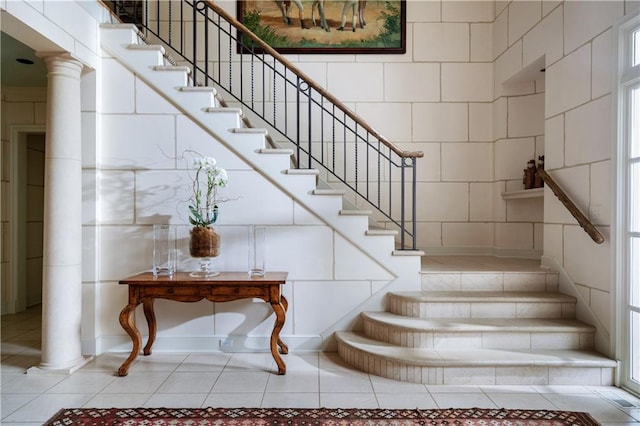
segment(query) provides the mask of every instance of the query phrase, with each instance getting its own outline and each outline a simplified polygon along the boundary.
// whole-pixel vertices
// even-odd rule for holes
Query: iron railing
[[[245,114],[278,135],[274,137],[281,147],[291,147],[295,153],[295,163],[298,168],[318,169],[322,180],[334,188],[346,190],[346,200],[359,208],[374,207],[372,219],[399,231],[399,249],[416,249],[417,237],[416,228],[417,192],[416,187],[417,159],[423,156],[422,152],[404,151],[389,141],[366,122],[287,59],[261,40],[231,15],[211,1],[184,0],[180,1],[153,0],[104,2],[114,10],[133,10],[127,14],[137,16],[138,6],[142,4],[142,21],[133,20],[149,43],[162,43],[176,59],[178,64],[190,66],[193,85],[212,86],[223,92],[241,107]]]

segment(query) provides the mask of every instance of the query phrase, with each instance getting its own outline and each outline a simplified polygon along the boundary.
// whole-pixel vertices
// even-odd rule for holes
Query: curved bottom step
[[[416,383],[458,385],[466,384],[479,385],[613,385],[616,362],[597,353],[574,350],[520,350],[474,349],[467,350],[453,349],[428,349],[400,347],[368,338],[353,332],[336,332],[339,355],[350,365],[368,373],[396,380]]]

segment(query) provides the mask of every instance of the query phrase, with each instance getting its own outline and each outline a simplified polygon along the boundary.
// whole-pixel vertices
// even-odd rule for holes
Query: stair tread
[[[317,175],[319,174],[319,170],[315,169],[288,169],[284,171],[286,174],[295,175]]]
[[[293,152],[294,153],[292,149],[282,148],[263,148],[258,151],[259,153],[264,154],[278,154],[293,155]]]
[[[594,332],[595,327],[580,321],[572,319],[508,318],[444,318],[428,319],[398,315],[388,312],[362,312],[364,317],[396,327],[408,329],[415,331],[458,332],[563,332],[571,331]]]
[[[217,92],[215,88],[210,86],[185,86],[178,88],[179,91],[186,92],[204,92],[216,94],[216,92]]]
[[[560,293],[534,292],[516,292],[494,291],[420,291],[416,292],[390,292],[389,294],[394,296],[419,302],[493,302],[497,303],[504,302],[519,302],[523,303],[534,302],[575,302],[575,298],[571,296]]]
[[[350,216],[348,215],[357,216],[363,215],[365,216],[369,216],[373,213],[372,212],[371,210],[363,210],[347,209],[343,209],[339,211],[340,216],[341,215]]]
[[[126,49],[135,50],[156,51],[158,51],[164,54],[165,50],[163,46],[159,45],[143,44],[129,44]]]
[[[337,195],[341,196],[345,194],[346,192],[345,190],[337,189],[316,189],[311,192],[315,195]]]
[[[242,114],[242,109],[240,108],[228,107],[206,107],[203,111],[210,113],[227,113]]]
[[[251,128],[241,127],[243,128],[238,128],[230,129],[229,131],[233,133],[252,134],[260,134],[267,135],[268,133],[267,129],[261,128]]]
[[[397,249],[392,252],[393,257],[394,256],[420,256],[420,257],[424,256],[425,252],[421,250],[401,249]]]
[[[583,350],[561,349],[433,349],[402,347],[368,338],[354,332],[339,331],[335,333],[338,341],[356,349],[387,360],[407,364],[434,367],[492,366],[499,367],[530,366],[601,367],[616,367],[616,362],[598,353]]]
[[[389,229],[380,229],[372,228],[374,229],[370,229],[365,232],[366,235],[377,236],[386,236],[390,235],[394,236],[399,234],[397,230]]]
[[[189,74],[191,73],[191,69],[189,67],[185,66],[163,65],[157,65],[152,67],[152,69],[156,71],[185,72]]]

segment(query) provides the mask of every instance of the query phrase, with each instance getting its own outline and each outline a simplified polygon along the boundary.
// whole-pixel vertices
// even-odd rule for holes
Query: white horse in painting
[[[344,5],[342,13],[341,25],[337,29],[341,31],[344,30],[345,25],[348,11],[351,7],[352,13],[352,31],[355,32],[356,30],[356,23],[359,22],[361,28],[365,28],[366,24],[364,12],[365,11],[367,0],[347,0]]]
[[[277,4],[281,11],[284,23],[289,25],[293,24],[293,22],[289,15],[292,3],[296,5],[299,13],[300,24],[302,29],[308,29],[304,21],[304,7],[301,0],[274,0]]]
[[[325,0],[314,0],[312,4],[311,11],[311,17],[312,25],[316,27],[316,22],[314,12],[317,7],[320,19],[320,27],[329,33],[330,29],[326,21],[325,16],[325,12],[324,8]]]
[[[342,21],[338,30],[344,30],[346,19],[349,7],[352,9],[352,30],[355,31],[356,26],[356,22],[359,22],[361,28],[365,28],[366,24],[364,11],[365,11],[367,0],[346,0],[342,12]],[[320,25],[326,32],[331,31],[325,17],[325,11],[324,6],[326,0],[314,0],[312,4],[311,15],[312,25],[316,26],[315,14],[315,10],[317,7],[320,20]]]

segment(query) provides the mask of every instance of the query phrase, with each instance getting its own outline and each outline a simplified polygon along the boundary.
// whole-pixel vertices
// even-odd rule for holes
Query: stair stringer
[[[247,133],[237,131],[241,125],[241,110],[229,107],[229,114],[236,114],[232,121],[214,119],[208,110],[213,105],[203,105],[190,101],[190,93],[202,100],[196,93],[183,90],[188,83],[187,71],[183,69],[167,77],[167,68],[160,69],[154,64],[147,64],[143,55],[141,60],[140,49],[128,49],[129,45],[138,43],[137,31],[133,25],[104,25],[101,34],[102,48],[114,58],[220,143],[248,164],[272,184],[310,212],[390,274],[390,279],[368,298],[320,334],[326,343],[334,331],[348,329],[358,325],[358,318],[363,310],[385,310],[384,299],[388,291],[416,291],[420,289],[420,261],[423,251],[394,251],[395,241],[393,235],[367,235],[368,216],[339,215],[342,208],[342,195],[338,192],[332,195],[320,195],[314,193],[315,184],[307,188],[303,185],[293,184],[292,180],[308,179],[309,176],[286,173],[290,153],[281,153],[287,163],[275,162],[252,144],[239,143],[242,139],[248,137]],[[327,209],[327,197],[334,197],[336,201],[335,208]],[[262,136],[258,128],[249,133],[250,137]]]

